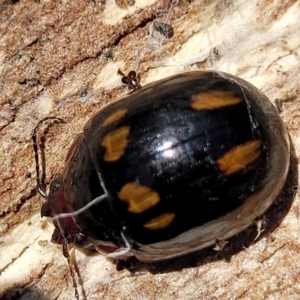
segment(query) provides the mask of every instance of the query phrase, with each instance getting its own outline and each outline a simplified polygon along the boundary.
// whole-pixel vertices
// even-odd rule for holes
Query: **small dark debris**
[[[103,51],[103,56],[108,60],[112,60],[114,57],[112,51],[109,49]]]
[[[156,21],[154,21],[153,24],[154,29],[158,31],[160,33],[167,38],[172,38],[174,36],[174,32],[173,28],[170,24]]]
[[[117,5],[121,8],[125,9],[129,6],[133,6],[135,4],[135,0],[115,0],[116,5]]]
[[[25,78],[17,82],[21,85],[26,85],[28,84],[30,86],[35,86],[39,84],[40,84],[40,80],[36,78]]]
[[[88,92],[88,91],[87,87],[85,87],[81,90],[80,97],[84,97],[87,96]]]
[[[15,56],[17,60],[21,60],[22,59],[22,55],[18,53],[19,54],[15,54],[17,55]]]

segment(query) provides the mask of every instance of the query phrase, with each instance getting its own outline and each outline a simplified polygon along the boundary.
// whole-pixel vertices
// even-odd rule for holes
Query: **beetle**
[[[88,121],[81,134],[77,136],[68,153],[63,172],[51,182],[48,195],[40,184],[37,155],[37,179],[38,191],[46,200],[42,207],[42,216],[51,217],[55,226],[51,241],[64,245],[64,255],[68,258],[66,244],[70,243],[82,248],[92,246],[98,251],[118,260],[125,260],[132,256],[143,262],[153,262],[180,256],[212,245],[221,240],[226,240],[252,224],[275,200],[282,188],[289,168],[290,149],[288,135],[276,110],[264,94],[251,84],[238,77],[218,71],[194,71],[173,76],[151,83],[116,101],[105,106]],[[136,78],[136,72],[125,79],[126,83]]]

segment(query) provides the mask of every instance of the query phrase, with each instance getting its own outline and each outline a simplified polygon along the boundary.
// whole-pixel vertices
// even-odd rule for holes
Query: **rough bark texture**
[[[28,1],[0,1],[0,128],[1,132],[0,153],[0,196],[0,299],[70,299],[75,297],[67,264],[60,247],[49,242],[53,228],[51,221],[40,217],[41,198],[35,192],[35,167],[31,141],[32,130],[39,120],[47,116],[59,116],[67,122],[51,128],[46,140],[46,156],[48,181],[63,169],[64,159],[73,137],[81,131],[86,121],[105,104],[128,92],[128,88],[121,86],[117,68],[127,71],[134,69],[140,74],[142,84],[184,71],[214,69],[231,73],[249,81],[259,88],[274,102],[281,106],[281,115],[291,137],[293,148],[289,178],[280,198],[266,215],[266,235],[253,243],[256,233],[255,226],[233,238],[220,253],[211,249],[180,259],[146,266],[142,271],[132,274],[125,270],[118,272],[113,264],[102,256],[71,250],[81,276],[79,290],[81,299],[299,299],[300,290],[299,199],[297,188],[299,151],[300,51],[300,3],[296,0],[237,0],[159,1],[155,0],[117,1]],[[166,22],[172,26],[174,33],[156,31],[154,21]]]

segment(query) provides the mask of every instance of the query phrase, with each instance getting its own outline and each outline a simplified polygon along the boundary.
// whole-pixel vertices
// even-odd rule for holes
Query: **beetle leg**
[[[65,238],[62,245],[63,253],[63,254],[67,259],[70,271],[70,274],[72,278],[73,284],[73,286],[75,290],[75,298],[78,300],[79,300],[79,296],[77,282],[76,283],[75,273],[73,269],[73,264],[71,262],[70,256],[67,247],[67,241]]]

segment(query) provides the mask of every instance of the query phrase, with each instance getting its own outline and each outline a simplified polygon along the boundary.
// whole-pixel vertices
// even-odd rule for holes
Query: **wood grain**
[[[60,247],[49,242],[53,228],[51,221],[40,217],[41,198],[35,193],[35,168],[31,140],[31,132],[39,120],[47,116],[59,116],[67,122],[51,128],[46,140],[46,153],[48,181],[63,169],[64,158],[73,139],[82,129],[86,121],[105,104],[130,91],[121,84],[118,68],[126,72],[133,69],[139,73],[143,84],[185,71],[213,69],[231,73],[251,82],[263,91],[273,103],[277,102],[282,108],[281,115],[290,135],[293,146],[290,176],[282,195],[266,217],[267,235],[251,245],[256,235],[256,226],[230,240],[221,253],[210,250],[183,259],[151,265],[133,274],[125,270],[118,272],[115,266],[101,255],[87,254],[75,249],[70,250],[81,275],[79,291],[82,299],[299,299],[300,287],[299,263],[300,259],[299,230],[299,197],[297,193],[298,180],[300,104],[300,2],[295,0],[260,0],[248,1],[238,0],[158,1],[154,0],[118,1],[119,7],[113,0],[101,1],[33,1],[0,1],[0,128],[1,132],[0,153],[0,299],[68,299],[75,298],[68,267]],[[169,24],[175,33],[171,36],[157,31],[153,23],[157,21]]]

